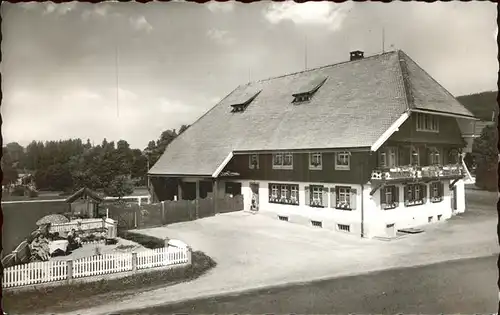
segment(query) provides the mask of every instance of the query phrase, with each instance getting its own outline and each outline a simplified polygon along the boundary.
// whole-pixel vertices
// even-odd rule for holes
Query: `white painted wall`
[[[437,203],[431,203],[428,197],[425,204],[413,206],[405,207],[404,202],[404,189],[402,185],[396,185],[400,188],[399,197],[399,206],[394,209],[385,210],[380,207],[380,192],[378,189],[373,196],[368,195],[372,187],[368,185],[364,192],[365,202],[365,228],[369,237],[378,236],[386,236],[386,225],[395,224],[395,229],[407,228],[425,225],[429,223],[427,218],[432,217],[432,223],[437,222],[439,214],[441,216],[440,221],[448,219],[452,216],[452,190],[449,188],[450,180],[444,180],[444,197],[442,201]],[[457,213],[465,212],[465,192],[463,180],[456,182],[457,188]],[[427,196],[430,196],[429,184],[427,184],[428,191]]]
[[[396,209],[382,210],[380,203],[380,191],[378,190],[370,197],[370,192],[372,188],[370,184],[364,185],[361,191],[361,185],[356,185],[341,183],[312,183],[293,182],[233,180],[242,184],[242,193],[244,197],[244,210],[250,210],[250,206],[252,195],[250,183],[259,183],[259,212],[276,218],[280,215],[288,217],[290,222],[300,223],[310,225],[310,220],[323,221],[323,228],[336,229],[337,224],[351,225],[351,233],[360,235],[362,215],[361,209],[363,205],[364,237],[386,236],[386,225],[395,224],[395,230],[399,229],[420,226],[428,224],[428,218],[432,216],[432,222],[437,222],[437,216],[441,215],[440,222],[452,217],[452,205],[451,201],[452,191],[448,186],[452,181],[444,180],[444,194],[442,202],[432,203],[428,198],[425,204],[407,207],[404,204],[404,190],[403,185],[399,185],[399,205]],[[329,188],[340,185],[349,186],[357,190],[356,209],[351,211],[339,210],[331,207],[325,208],[310,207],[305,205],[305,187],[310,185],[322,185]],[[299,184],[299,206],[269,203],[269,183],[284,184]],[[463,180],[459,180],[456,184],[457,188],[457,213],[465,212],[465,188]],[[225,184],[221,183],[218,188],[223,193]],[[430,193],[428,183],[427,185],[427,197]]]
[[[465,193],[465,181],[462,179],[458,181],[455,184],[457,191],[457,208],[456,213],[461,213],[465,212],[466,208]]]
[[[322,221],[324,228],[336,229],[336,224],[340,224],[351,225],[351,233],[358,233],[361,220],[361,185],[341,183],[314,183],[271,181],[241,181],[242,185],[242,192],[245,202],[244,209],[249,211],[252,194],[250,187],[251,183],[259,183],[259,212],[261,212],[276,217],[279,215],[289,217],[289,221],[310,225],[310,220],[318,221]],[[336,186],[349,186],[357,191],[356,210],[342,210],[336,209],[330,205],[326,208],[308,207],[305,203],[305,187],[310,185],[322,185],[328,188],[332,188]],[[300,205],[288,205],[269,203],[269,183],[284,184],[295,184],[299,185],[299,201]],[[329,194],[328,202],[330,202],[330,192]]]

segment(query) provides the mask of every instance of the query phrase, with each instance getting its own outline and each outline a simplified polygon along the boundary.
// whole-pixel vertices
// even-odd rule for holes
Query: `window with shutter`
[[[309,207],[311,199],[310,198],[310,190],[309,186],[306,186],[305,189],[305,205],[308,205]]]
[[[405,206],[421,205],[421,204],[425,203],[426,195],[427,197],[426,185],[420,184],[409,184],[405,186]]]
[[[337,200],[336,205],[336,209],[347,210],[351,210],[351,189],[350,187],[342,186],[337,186],[336,189],[336,198]]]
[[[269,202],[272,203],[282,204],[297,205],[299,204],[299,200],[298,195],[299,186],[291,184],[280,184],[270,183],[269,186]]]
[[[324,187],[319,185],[312,185],[308,187],[310,187],[311,203],[310,205],[316,207],[323,207],[323,191]]]

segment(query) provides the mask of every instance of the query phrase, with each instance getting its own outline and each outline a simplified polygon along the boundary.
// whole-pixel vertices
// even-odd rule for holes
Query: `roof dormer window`
[[[240,112],[244,112],[248,106],[258,95],[261,91],[257,91],[259,92],[249,93],[244,93],[235,99],[231,105],[231,112],[235,113]]]
[[[300,88],[298,92],[292,95],[294,99],[292,103],[301,103],[305,102],[310,101],[313,96],[317,91],[324,83],[328,77],[320,76],[311,80],[301,88]]]
[[[311,96],[309,93],[306,93],[302,94],[294,95],[294,99],[293,103],[301,102],[305,102],[310,100]]]

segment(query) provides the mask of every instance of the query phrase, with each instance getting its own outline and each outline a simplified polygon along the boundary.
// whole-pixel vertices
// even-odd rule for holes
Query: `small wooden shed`
[[[98,193],[87,188],[82,188],[76,192],[65,200],[69,206],[69,210],[72,215],[86,215],[90,218],[98,217],[99,206],[104,199],[98,195]]]

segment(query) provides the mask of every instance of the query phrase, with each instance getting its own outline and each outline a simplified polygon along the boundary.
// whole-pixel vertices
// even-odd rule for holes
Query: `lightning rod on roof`
[[[382,28],[382,53],[385,53],[385,30],[386,29]]]
[[[115,74],[116,92],[116,101],[117,119],[119,116],[119,87],[118,64],[118,46],[115,46]]]
[[[304,49],[305,53],[304,58],[305,66],[305,70],[307,70],[307,34],[305,37],[305,44]]]

